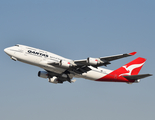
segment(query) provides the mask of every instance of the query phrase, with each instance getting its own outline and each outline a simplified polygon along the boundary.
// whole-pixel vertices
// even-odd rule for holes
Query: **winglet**
[[[134,55],[138,52],[131,52],[133,53],[129,53],[129,55]]]

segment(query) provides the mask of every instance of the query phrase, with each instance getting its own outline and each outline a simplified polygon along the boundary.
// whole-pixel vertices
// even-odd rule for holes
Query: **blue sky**
[[[94,1],[82,0],[77,1],[71,0],[62,1],[64,0],[13,0],[15,1],[7,0],[8,1],[0,0],[0,36],[1,60],[0,93],[0,119],[5,120],[16,120],[20,119],[25,120],[30,119],[35,119],[40,120],[44,119],[49,120],[49,119],[60,120],[64,119],[73,120],[87,120],[101,119],[112,120],[112,119],[119,120],[147,120],[145,119],[154,120],[155,118],[154,110],[155,112],[155,83],[154,76],[142,79],[140,83],[130,85],[122,83],[95,82],[83,79],[78,79],[74,84],[66,83],[58,85],[48,83],[47,79],[44,79],[37,77],[37,72],[43,69],[37,67],[18,62],[13,61],[4,53],[3,49],[16,44],[22,44],[46,50],[70,59],[84,59],[88,57],[100,57],[136,51],[138,53],[134,56],[114,61],[106,68],[114,70],[121,66],[138,57],[145,57],[147,60],[140,73],[150,73],[154,74],[155,68],[154,62],[155,40],[155,2],[152,0],[133,0],[129,1],[119,0],[102,0],[92,0]]]

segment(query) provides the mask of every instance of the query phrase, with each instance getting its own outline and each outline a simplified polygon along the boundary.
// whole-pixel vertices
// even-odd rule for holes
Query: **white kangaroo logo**
[[[127,75],[131,75],[132,71],[136,68],[140,67],[146,62],[139,64],[134,64],[127,67],[127,65],[121,67],[124,67],[126,70],[127,71],[130,73],[125,73],[118,75],[120,76]]]

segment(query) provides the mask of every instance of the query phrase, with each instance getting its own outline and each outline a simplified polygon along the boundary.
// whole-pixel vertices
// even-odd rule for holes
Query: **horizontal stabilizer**
[[[141,79],[147,77],[152,76],[152,74],[138,74],[140,75],[135,75],[123,76],[123,77],[127,79],[134,80]]]

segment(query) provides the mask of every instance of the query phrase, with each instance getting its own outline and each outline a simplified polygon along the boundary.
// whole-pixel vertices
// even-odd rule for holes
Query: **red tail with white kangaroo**
[[[152,75],[150,74],[139,74],[138,76],[138,74],[140,71],[146,60],[147,59],[143,58],[140,57],[130,62],[119,68],[115,70],[103,77],[95,81],[105,81],[120,82],[128,82],[126,83],[140,82],[140,79],[143,78],[150,76]]]

